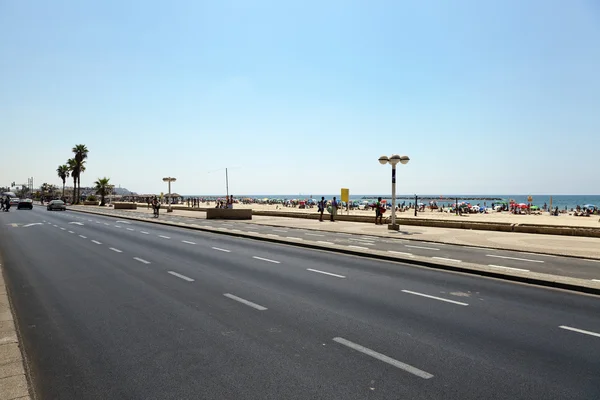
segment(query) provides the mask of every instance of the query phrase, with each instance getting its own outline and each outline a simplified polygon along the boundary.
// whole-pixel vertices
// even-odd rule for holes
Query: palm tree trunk
[[[62,196],[64,199],[65,195],[65,184],[66,182],[63,178],[63,183]]]
[[[77,182],[77,178],[75,177],[73,177],[74,184],[73,193],[73,204],[76,204],[76,194]]]
[[[80,177],[78,177],[78,197],[77,204],[79,204],[81,196],[80,179]]]

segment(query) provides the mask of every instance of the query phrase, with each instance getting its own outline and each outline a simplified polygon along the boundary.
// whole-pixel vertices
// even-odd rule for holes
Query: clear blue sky
[[[230,167],[230,191],[235,194],[302,194],[339,193],[339,188],[348,187],[352,193],[390,193],[390,167],[378,164],[379,155],[406,154],[412,161],[398,170],[399,194],[484,194],[507,193],[600,194],[600,4],[597,0],[483,1],[249,1],[61,0],[47,1],[5,0],[0,2],[0,131],[2,135],[0,185],[34,176],[36,183],[61,184],[54,170],[70,156],[71,147],[82,142],[91,150],[82,185],[90,185],[97,177],[110,176],[112,183],[139,192],[167,192],[161,177],[176,176],[173,190],[183,194],[219,194],[225,191],[224,167]]]

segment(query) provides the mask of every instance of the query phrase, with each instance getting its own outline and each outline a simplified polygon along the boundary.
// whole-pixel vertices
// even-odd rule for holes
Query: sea
[[[439,205],[453,203],[457,197],[460,202],[464,202],[489,206],[500,201],[505,201],[509,202],[512,200],[518,203],[529,203],[528,199],[529,195],[509,195],[505,194],[497,195],[493,194],[481,195],[418,195],[418,202],[427,204],[434,199]],[[590,204],[600,208],[600,195],[531,195],[532,200],[530,203],[541,207],[545,204],[549,205],[552,200],[552,207],[559,207],[559,209],[573,209],[580,205],[582,207]],[[298,200],[319,199],[323,196],[326,199],[331,199],[335,196],[340,200],[340,194],[306,194],[305,193],[292,195],[263,195],[259,194],[249,195],[234,195],[235,198],[273,199],[286,200]],[[390,194],[372,195],[374,194],[350,194],[350,201],[365,201],[373,202],[380,196],[384,199],[391,199]],[[407,203],[407,205],[415,202],[415,195],[407,195],[397,194],[397,204]],[[189,197],[212,198],[224,198],[224,194],[218,195],[208,195],[184,195],[185,198]]]

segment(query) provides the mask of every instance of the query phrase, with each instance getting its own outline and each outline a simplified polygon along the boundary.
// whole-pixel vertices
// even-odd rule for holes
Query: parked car
[[[18,210],[23,209],[27,209],[32,210],[33,208],[33,201],[30,199],[21,199],[18,203],[17,208]]]
[[[47,210],[51,211],[54,210],[59,210],[66,211],[66,207],[65,203],[61,200],[53,200],[49,202],[47,206]]]

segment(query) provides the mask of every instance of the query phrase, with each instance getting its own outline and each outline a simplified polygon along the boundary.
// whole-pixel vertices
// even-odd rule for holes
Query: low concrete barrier
[[[218,219],[241,220],[247,220],[252,219],[253,214],[251,209],[228,209],[212,208],[206,210],[206,219]]]
[[[83,205],[90,206],[97,206],[101,203],[98,201],[85,201],[84,200]]]
[[[116,209],[137,209],[137,205],[136,203],[126,202],[113,202],[113,208]]]

